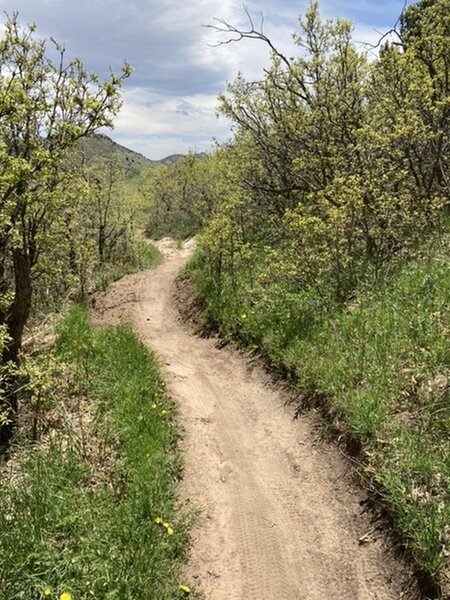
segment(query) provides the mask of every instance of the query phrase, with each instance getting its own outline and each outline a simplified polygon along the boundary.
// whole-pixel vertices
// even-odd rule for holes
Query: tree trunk
[[[98,250],[99,260],[100,264],[103,264],[104,260],[105,242],[106,237],[105,232],[105,225],[101,224],[99,227],[98,236]]]
[[[31,274],[31,266],[28,254],[22,248],[14,248],[13,253],[13,262],[15,289],[14,300],[6,313],[5,320],[10,341],[4,348],[2,354],[2,365],[17,365],[22,344],[23,332],[30,313],[32,293]],[[11,373],[4,379],[4,397],[1,408],[6,411],[8,422],[0,428],[0,444],[7,444],[11,439],[17,419],[18,409],[17,377]]]

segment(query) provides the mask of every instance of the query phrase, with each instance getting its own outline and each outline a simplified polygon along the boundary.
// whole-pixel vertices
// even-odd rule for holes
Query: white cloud
[[[211,24],[215,16],[245,28],[247,23],[241,0],[117,0],[2,0],[2,8],[10,12],[17,8],[24,21],[37,21],[39,32],[50,32],[56,39],[66,43],[68,55],[79,55],[90,69],[104,73],[109,64],[119,67],[125,57],[136,69],[123,91],[124,106],[115,123],[114,139],[152,158],[157,158],[198,145],[198,149],[204,149],[212,137],[224,138],[229,132],[226,121],[216,119],[217,96],[240,70],[248,80],[259,79],[270,60],[269,48],[261,42],[248,40],[215,47],[210,45],[224,38],[212,30],[204,28],[201,24]],[[382,4],[367,0],[324,0],[320,3],[322,13],[327,17],[338,15],[352,17],[355,22],[354,39],[376,43],[380,36],[375,29],[386,30],[392,26],[403,6],[403,0],[385,0]],[[259,26],[259,11],[265,15],[264,31],[286,56],[296,55],[298,51],[292,40],[292,33],[297,27],[299,13],[305,12],[310,0],[247,0],[248,8]]]
[[[143,88],[131,88],[124,92],[124,105],[115,122],[115,129],[111,136],[118,142],[153,159],[161,159],[165,154],[183,153],[190,149],[198,152],[209,149],[212,144],[212,137],[222,140],[229,136],[229,127],[225,120],[217,117],[217,98],[213,95],[198,94],[190,96],[168,98],[163,95],[154,94]]]
[[[216,97],[201,94],[190,96],[168,98],[162,95],[156,95],[141,88],[136,88],[125,91],[123,96],[124,104],[120,113],[115,122],[117,132],[129,134],[144,135],[169,135],[173,134],[186,136],[205,135],[208,131],[212,135],[223,135],[227,129],[226,123],[216,117],[217,104]]]

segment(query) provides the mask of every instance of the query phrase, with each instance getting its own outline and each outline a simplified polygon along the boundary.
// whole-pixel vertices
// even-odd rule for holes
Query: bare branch
[[[398,46],[403,46],[404,42],[398,30],[399,23],[400,23],[407,6],[407,0],[404,0],[403,8],[400,15],[397,19],[394,25],[391,29],[384,33],[376,29],[374,30],[381,36],[376,45],[371,44],[367,42],[357,42],[363,45],[372,49],[376,49],[380,47],[382,43],[389,35],[393,34],[397,36],[400,42],[393,42],[393,45]]]
[[[248,19],[251,29],[252,30],[254,30],[254,26],[252,17],[247,6],[244,4],[243,3],[243,7]]]
[[[208,45],[212,47],[217,47],[233,43],[239,42],[244,39],[252,39],[259,40],[267,44],[271,50],[286,66],[290,68],[291,64],[287,57],[280,52],[274,45],[270,39],[263,32],[264,18],[262,12],[261,15],[260,31],[255,29],[252,17],[247,7],[244,4],[244,9],[248,19],[249,24],[249,28],[246,30],[241,29],[229,23],[222,18],[214,18],[213,21],[217,24],[210,24],[202,25],[206,28],[211,29],[221,34],[229,34],[229,38]]]
[[[400,42],[393,42],[393,45],[398,46],[403,46],[403,40],[400,34],[395,27],[383,33],[375,29],[376,32],[381,36],[376,44],[372,44],[368,42],[356,41],[370,49],[375,49],[379,48],[385,39],[392,34],[396,35]]]

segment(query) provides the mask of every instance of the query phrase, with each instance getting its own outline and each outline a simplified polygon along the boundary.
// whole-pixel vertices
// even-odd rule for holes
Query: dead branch
[[[214,24],[210,24],[202,25],[206,28],[211,29],[221,34],[228,34],[228,38],[208,45],[212,47],[217,47],[228,44],[240,42],[244,39],[254,39],[259,40],[267,44],[275,56],[277,56],[286,66],[290,68],[291,64],[288,58],[277,49],[268,36],[263,33],[264,21],[264,17],[261,12],[260,26],[259,30],[255,28],[253,19],[247,7],[244,4],[244,10],[247,17],[249,26],[247,30],[241,29],[229,23],[222,18],[213,18]]]

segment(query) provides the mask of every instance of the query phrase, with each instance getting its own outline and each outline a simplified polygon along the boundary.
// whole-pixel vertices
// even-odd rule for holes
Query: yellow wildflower
[[[65,592],[61,594],[59,600],[73,600],[73,598],[71,594],[67,592]]]
[[[160,517],[156,517],[158,518],[155,518],[154,522],[157,524],[162,524],[163,522],[162,518]]]
[[[244,312],[241,316],[241,319],[244,320],[248,317],[247,316]]]
[[[166,410],[161,410],[160,415],[160,416],[164,416],[168,414],[168,411]]]
[[[173,536],[174,530],[172,528],[172,527],[169,526],[167,529],[167,535],[171,536],[172,534]]]
[[[180,584],[182,585],[179,586],[180,591],[181,591],[187,595],[191,593],[191,590],[189,586]]]
[[[168,522],[164,522],[163,525],[163,527],[167,528],[166,529],[170,527],[170,524]]]
[[[153,403],[151,406],[151,409],[156,409],[157,408],[157,404]]]
[[[52,595],[52,590],[50,586],[46,586],[43,590],[43,596],[48,597]]]

